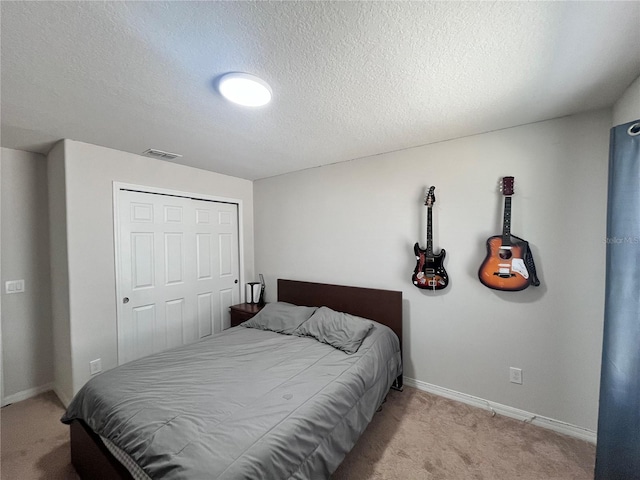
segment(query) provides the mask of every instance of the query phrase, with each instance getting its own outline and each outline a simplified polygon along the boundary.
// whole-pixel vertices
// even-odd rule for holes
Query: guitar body
[[[526,244],[519,242],[515,242],[511,243],[510,248],[503,248],[503,235],[491,236],[487,241],[487,254],[485,259],[479,269],[479,280],[486,286],[495,290],[512,291],[518,291],[527,288],[530,284],[529,273],[524,261],[526,250]]]
[[[437,254],[428,255],[427,250],[420,249],[418,242],[414,246],[414,252],[416,257],[417,263],[412,277],[412,281],[415,286],[421,289],[434,290],[440,290],[446,288],[449,282],[447,273],[444,267],[444,260],[447,252],[443,249]]]

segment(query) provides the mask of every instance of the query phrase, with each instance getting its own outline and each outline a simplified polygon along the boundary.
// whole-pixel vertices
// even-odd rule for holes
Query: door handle
[[[125,304],[129,302],[130,299],[128,297],[124,297],[123,299],[123,303]]]
[[[235,279],[234,282],[234,284],[238,284],[238,279]]]

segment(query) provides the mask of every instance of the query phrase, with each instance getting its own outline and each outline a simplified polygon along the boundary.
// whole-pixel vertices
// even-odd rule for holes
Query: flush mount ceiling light
[[[234,103],[245,106],[254,107],[263,106],[270,102],[272,95],[272,91],[269,85],[263,80],[251,74],[234,72],[223,75],[219,80],[218,87],[220,94],[228,100]]]

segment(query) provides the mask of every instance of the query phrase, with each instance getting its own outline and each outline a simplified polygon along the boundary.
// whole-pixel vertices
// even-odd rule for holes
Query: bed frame
[[[290,280],[278,279],[278,301],[307,306],[326,306],[335,310],[370,319],[387,326],[398,336],[402,352],[402,292]],[[98,436],[83,421],[75,420],[70,424],[71,456],[72,463],[81,478],[95,480],[134,480],[129,472],[108,450]],[[398,376],[392,388],[402,390],[402,376]]]

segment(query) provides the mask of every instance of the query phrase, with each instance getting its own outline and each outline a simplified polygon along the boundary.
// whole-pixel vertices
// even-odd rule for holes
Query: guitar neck
[[[504,211],[503,222],[502,245],[505,246],[511,246],[511,235],[510,231],[511,225],[511,197],[505,197]]]
[[[433,252],[432,229],[432,207],[428,207],[427,210],[427,256],[433,256]]]

